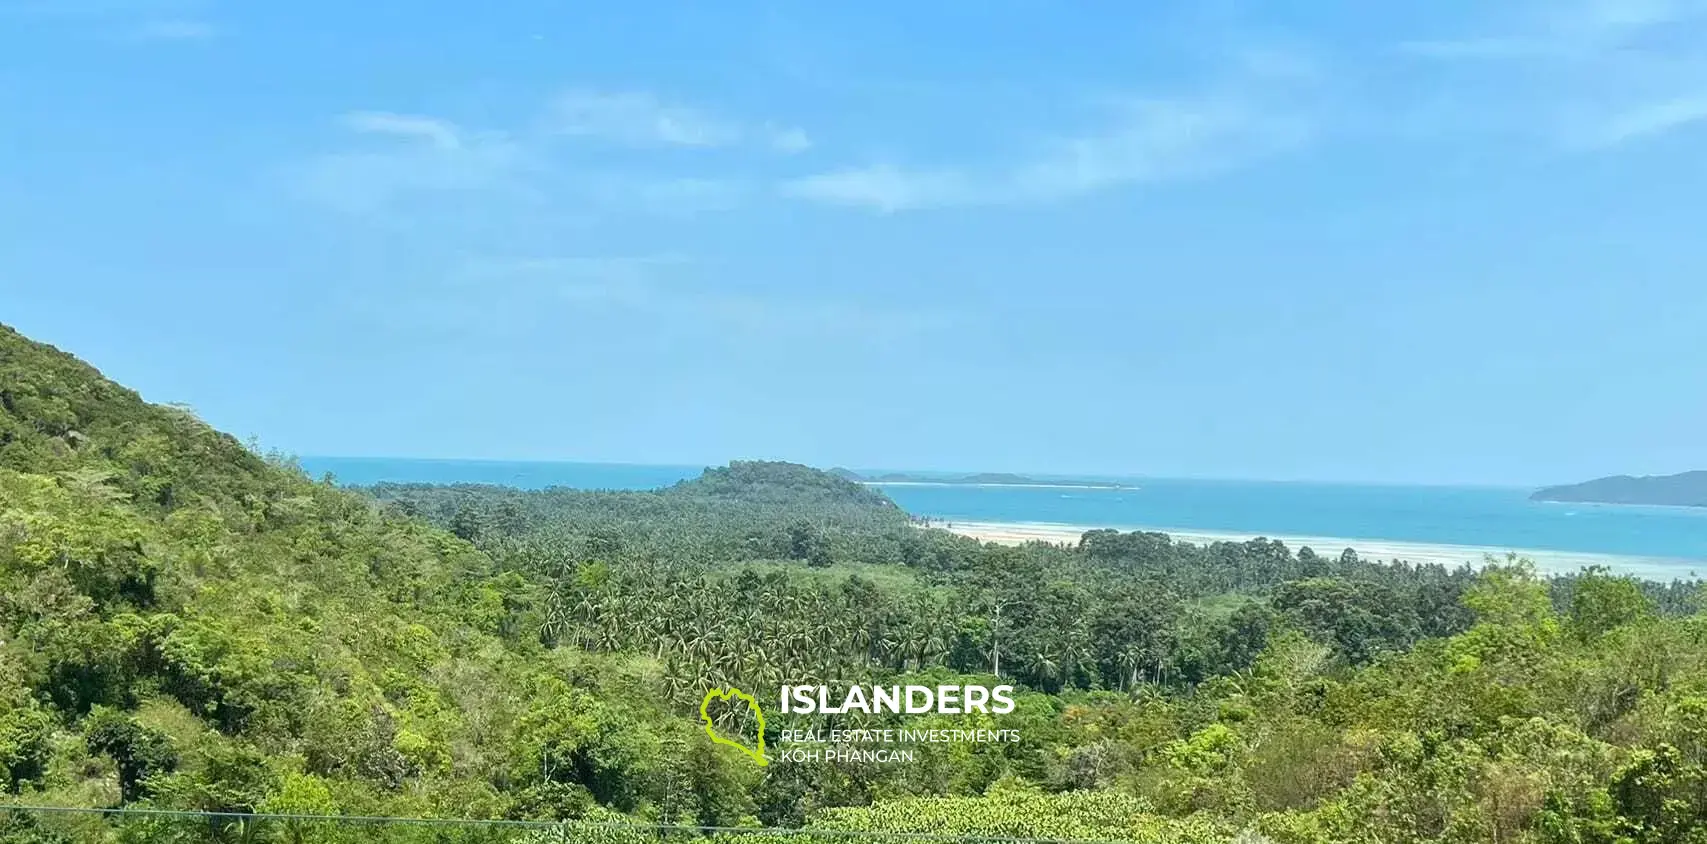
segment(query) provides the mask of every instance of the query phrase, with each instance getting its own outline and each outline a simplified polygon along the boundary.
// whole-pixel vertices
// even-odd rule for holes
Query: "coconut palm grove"
[[[799,464],[736,461],[665,489],[634,492],[416,485],[346,488],[208,427],[188,408],[150,404],[68,353],[0,329],[0,841],[34,844],[159,841],[622,841],[768,838],[829,842],[888,833],[1143,842],[1528,842],[1648,844],[1707,841],[1707,627],[1696,582],[1648,583],[1597,569],[1546,578],[1520,558],[1452,569],[1261,541],[1191,545],[1154,533],[1087,532],[1076,544],[989,545],[922,524],[873,488]],[[698,711],[709,689],[739,687],[765,707],[768,748],[787,731],[885,728],[1014,731],[1016,741],[921,744],[912,762],[756,763],[750,752],[710,740]],[[1014,686],[1007,715],[769,712],[782,684]],[[743,713],[721,714],[732,733],[755,737]]]

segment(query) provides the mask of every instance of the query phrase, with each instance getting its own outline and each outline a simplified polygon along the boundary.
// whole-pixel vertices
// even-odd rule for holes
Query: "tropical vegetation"
[[[791,463],[736,462],[664,490],[629,492],[392,485],[347,490],[207,427],[185,408],[149,404],[72,357],[0,327],[0,791],[10,806],[179,810],[227,815],[116,817],[0,810],[0,841],[490,841],[764,837],[816,843],[884,832],[1168,842],[1707,842],[1707,624],[1694,582],[1645,582],[1598,569],[1550,579],[1517,558],[1452,569],[1257,542],[1192,545],[1159,534],[1095,531],[1068,545],[993,546],[924,526],[871,487]],[[990,726],[1019,730],[1019,742],[922,745],[914,763],[758,764],[705,735],[696,711],[706,689],[734,684],[768,701],[780,683],[1013,683],[1019,707],[1009,716],[777,716],[766,720],[771,747],[783,730],[856,726]],[[488,819],[513,825],[440,827],[367,824],[365,816]]]

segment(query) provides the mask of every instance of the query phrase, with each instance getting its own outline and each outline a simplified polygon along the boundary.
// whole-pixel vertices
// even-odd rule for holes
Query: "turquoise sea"
[[[1655,507],[1544,503],[1528,501],[1528,489],[1472,487],[1394,486],[1244,481],[1127,478],[1094,478],[1138,486],[1135,490],[883,484],[882,490],[911,514],[949,520],[992,522],[1039,522],[1120,527],[1152,527],[1205,532],[1243,532],[1272,536],[1318,536],[1675,559],[1681,563],[1707,561],[1707,508]],[[652,489],[698,475],[703,467],[577,463],[311,457],[300,459],[305,470],[317,477],[329,471],[340,484],[363,485],[379,482],[486,483],[534,489],[555,486],[596,489]]]

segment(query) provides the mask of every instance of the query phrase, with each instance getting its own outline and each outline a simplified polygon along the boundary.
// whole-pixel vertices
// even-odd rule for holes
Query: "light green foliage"
[[[41,776],[50,753],[52,735],[55,723],[52,713],[31,698],[15,677],[8,677],[4,662],[0,662],[0,790],[15,791],[23,781],[33,780]]]
[[[608,660],[569,661],[543,653],[538,641],[541,583],[498,569],[489,557],[441,531],[385,512],[356,496],[310,482],[281,461],[268,463],[180,410],[149,406],[80,363],[0,329],[0,675],[0,787],[30,802],[87,802],[85,781],[107,781],[109,799],[188,808],[245,810],[326,801],[350,813],[559,816],[605,802],[643,813],[658,797],[660,711],[651,685]],[[534,785],[563,782],[593,797],[542,800]],[[555,718],[551,706],[590,703],[584,710]],[[541,671],[555,685],[526,694]],[[535,766],[561,766],[542,778]]]
[[[1062,838],[1188,844],[1228,841],[1238,830],[1225,822],[1205,817],[1178,820],[1158,816],[1151,805],[1137,797],[1113,791],[1073,791],[1049,794],[1025,790],[1007,790],[976,798],[918,798],[890,801],[868,809],[840,809],[823,812],[811,827],[834,830],[920,833],[950,835]]]
[[[1620,627],[1638,622],[1652,616],[1654,607],[1641,590],[1640,585],[1632,579],[1612,576],[1603,568],[1596,567],[1585,571],[1575,582],[1570,605],[1570,625],[1573,632],[1582,639],[1592,639]]]
[[[0,816],[0,840],[42,844],[75,841],[659,841],[649,823],[731,826],[722,841],[849,842],[835,830],[1167,842],[1700,842],[1707,807],[1707,619],[1693,614],[1694,584],[1637,582],[1596,570],[1549,581],[1515,559],[1480,572],[1366,562],[1349,552],[1326,556],[1264,540],[1195,546],[1150,533],[1089,532],[1076,547],[996,548],[916,525],[875,490],[789,463],[737,463],[665,490],[632,493],[388,485],[358,494],[308,480],[287,461],[261,458],[179,409],[151,406],[76,360],[0,328],[0,791],[25,804],[141,806],[344,818],[226,822]],[[697,706],[708,687],[736,685],[769,702],[778,683],[988,683],[1000,678],[1021,687],[1009,716],[765,716],[769,729],[985,727],[1020,730],[1021,742],[923,746],[916,763],[756,764],[698,730]],[[369,827],[350,819],[366,814],[564,821],[553,827]]]

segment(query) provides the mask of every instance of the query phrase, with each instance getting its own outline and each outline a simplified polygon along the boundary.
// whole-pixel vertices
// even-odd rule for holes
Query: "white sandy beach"
[[[1049,489],[1118,491],[1132,491],[1140,488],[1135,486],[1047,483],[969,483],[945,481],[896,481],[866,480],[857,482],[866,486],[883,487],[887,486],[902,487],[947,487]]]
[[[1502,559],[1511,551],[1533,562],[1540,571],[1555,573],[1573,572],[1587,566],[1602,565],[1619,572],[1656,579],[1689,578],[1698,570],[1707,574],[1707,562],[1661,558],[1531,549],[1485,547],[1355,538],[1281,535],[1265,537],[1283,542],[1291,550],[1306,546],[1323,556],[1337,556],[1344,548],[1353,548],[1363,559],[1394,560],[1455,566],[1465,563],[1481,566],[1489,555]],[[1003,523],[932,519],[932,525],[987,542],[1018,544],[1034,541],[1076,544],[1083,533],[1099,527],[1050,523]],[[1259,536],[1253,533],[1204,531],[1142,526],[1109,526],[1121,531],[1151,531],[1169,534],[1174,540],[1199,544],[1248,541]]]

